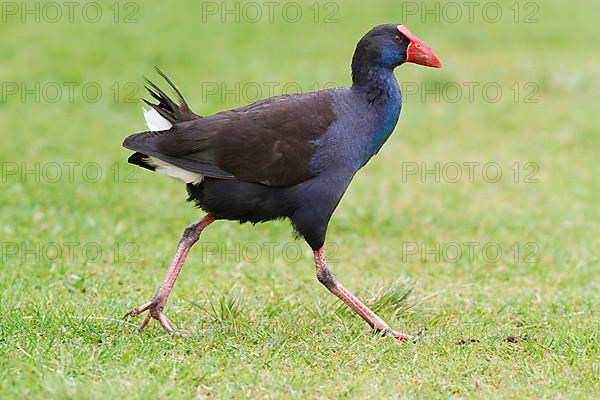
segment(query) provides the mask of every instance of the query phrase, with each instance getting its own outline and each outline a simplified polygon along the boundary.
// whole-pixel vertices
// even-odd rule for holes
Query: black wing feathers
[[[156,157],[182,168],[216,178],[258,182],[271,186],[290,186],[311,178],[309,165],[320,137],[335,120],[331,91],[325,91],[275,97],[232,110],[201,118],[191,112],[180,94],[169,79],[159,72],[177,93],[182,106],[178,106],[152,83],[151,95],[160,102],[153,106],[164,118],[177,120],[169,131],[142,133],[130,136],[124,143],[125,147]],[[196,117],[187,120],[172,110],[186,109]]]

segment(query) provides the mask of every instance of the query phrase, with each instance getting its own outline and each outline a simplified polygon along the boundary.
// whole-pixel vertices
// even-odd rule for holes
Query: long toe
[[[383,333],[384,335],[393,337],[394,338],[398,341],[400,342],[404,342],[413,339],[413,336],[404,333],[391,329],[385,329]]]
[[[168,333],[172,333],[176,331],[176,326],[170,321],[162,311],[162,306],[160,306],[158,302],[154,301],[149,302],[144,304],[129,311],[125,316],[125,318],[130,317],[134,317],[142,313],[147,311],[148,313],[145,317],[139,328],[140,331],[147,326],[151,319],[157,320],[161,325]]]
[[[175,326],[163,313],[159,311],[157,316],[152,315],[152,317],[158,320],[161,325],[167,332],[172,333],[176,330]]]
[[[132,309],[125,314],[124,318],[130,317],[134,317],[140,314],[149,309],[152,304],[152,302],[148,302],[138,307]]]

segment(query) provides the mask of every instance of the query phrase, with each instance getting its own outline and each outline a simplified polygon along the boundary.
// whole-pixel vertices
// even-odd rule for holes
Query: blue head
[[[363,36],[357,45],[352,62],[352,74],[354,84],[359,83],[368,78],[370,71],[380,69],[391,71],[398,66],[406,62],[411,62],[426,66],[440,68],[441,64],[434,52],[423,42],[415,36],[404,25],[384,24],[376,27]]]

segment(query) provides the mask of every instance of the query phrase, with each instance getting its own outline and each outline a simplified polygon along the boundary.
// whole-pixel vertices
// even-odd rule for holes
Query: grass
[[[3,398],[230,398],[598,398],[598,381],[598,201],[600,193],[597,169],[600,123],[597,108],[600,60],[595,50],[597,2],[539,3],[537,24],[514,23],[508,1],[499,2],[507,18],[492,24],[481,18],[453,23],[404,14],[396,1],[370,6],[339,2],[335,24],[315,23],[307,2],[301,2],[305,17],[295,24],[276,16],[273,23],[221,22],[219,17],[202,19],[202,6],[195,1],[138,3],[137,23],[115,23],[108,5],[102,5],[105,17],[99,23],[25,21],[3,13],[0,76],[4,84],[0,108],[2,179],[0,218],[2,261],[0,265],[0,390]],[[151,298],[162,278],[182,229],[201,215],[185,201],[185,189],[175,182],[126,167],[127,152],[119,146],[125,135],[143,129],[139,101],[143,75],[153,76],[152,66],[159,65],[176,81],[197,113],[208,114],[245,103],[252,94],[222,96],[223,89],[247,88],[256,81],[267,96],[265,82],[296,83],[303,91],[328,82],[348,86],[350,58],[357,39],[374,24],[401,20],[436,50],[446,67],[440,71],[405,65],[396,72],[400,82],[426,84],[438,95],[448,83],[497,83],[504,94],[494,103],[477,90],[472,102],[465,93],[456,101],[424,93],[408,96],[397,130],[377,157],[358,174],[335,214],[328,232],[333,269],[340,280],[375,307],[395,328],[422,333],[414,343],[400,344],[372,334],[315,280],[310,251],[303,242],[293,240],[287,222],[250,227],[227,222],[212,225],[192,252],[165,312],[173,321],[190,332],[190,337],[168,336],[154,323],[138,334],[135,321],[120,319],[127,310]],[[464,162],[497,163],[504,175],[494,184],[478,170],[472,182],[464,178],[455,183],[419,173],[439,162],[441,166]],[[73,82],[102,88],[99,97],[76,90],[72,102],[64,92],[54,103],[50,89]],[[503,255],[495,262],[480,249],[491,242]],[[525,183],[526,163],[534,162],[536,182]],[[468,256],[466,242],[477,242],[477,251]],[[525,102],[533,83],[536,103]],[[420,170],[416,175],[401,176],[416,164]],[[22,84],[41,95],[23,94]],[[66,165],[74,165],[72,180]],[[206,93],[217,84],[218,94]],[[520,89],[515,102],[514,82]]]

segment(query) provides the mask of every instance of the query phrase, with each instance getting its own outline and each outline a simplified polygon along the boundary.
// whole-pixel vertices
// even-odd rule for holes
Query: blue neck
[[[363,166],[374,155],[378,152],[394,130],[400,114],[401,108],[401,93],[400,88],[391,69],[379,67],[374,67],[369,70],[368,77],[360,83],[353,85],[366,96],[367,100],[374,110],[380,117],[375,125],[369,135],[369,142],[365,151]]]

